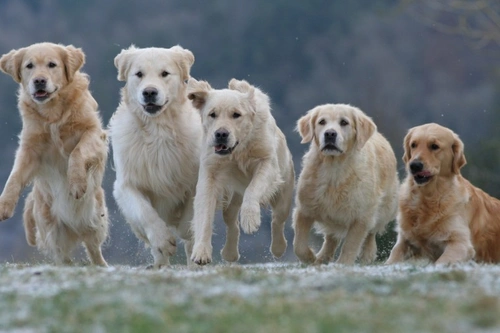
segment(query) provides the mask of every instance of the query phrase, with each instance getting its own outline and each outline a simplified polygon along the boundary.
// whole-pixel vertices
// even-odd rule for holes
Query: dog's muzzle
[[[321,149],[322,151],[327,152],[336,152],[343,153],[343,152],[337,145],[337,132],[334,130],[328,130],[324,132],[324,136],[323,145]]]
[[[143,100],[143,105],[144,111],[150,114],[154,114],[161,110],[163,106],[164,105],[158,105],[157,103],[158,91],[156,88],[147,88],[142,91]]]
[[[214,133],[214,152],[219,155],[227,155],[231,154],[234,149],[238,144],[238,141],[234,146],[230,147],[228,145],[229,137],[229,133],[230,132],[223,128],[218,130]]]
[[[34,91],[33,97],[36,101],[41,102],[45,101],[49,98],[51,93],[47,91],[47,80],[43,77],[38,77],[33,79],[33,84],[35,92]]]
[[[419,160],[412,160],[414,161],[410,162],[409,167],[411,173],[416,183],[420,185],[427,183],[433,176],[430,171],[425,170],[424,168],[424,164]]]

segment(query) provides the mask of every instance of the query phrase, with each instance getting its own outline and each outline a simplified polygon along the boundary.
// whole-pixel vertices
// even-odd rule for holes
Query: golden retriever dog
[[[221,253],[224,260],[231,262],[239,260],[238,244],[239,240],[238,211],[240,218],[240,225],[245,233],[255,233],[261,224],[260,204],[272,206],[272,235],[271,252],[276,257],[282,256],[286,249],[287,244],[284,235],[284,226],[289,214],[293,198],[294,174],[292,158],[284,135],[277,126],[270,110],[270,102],[267,95],[247,82],[233,79],[229,82],[228,89],[216,90],[211,88],[207,82],[190,79],[188,98],[201,113],[204,135],[204,141],[201,154],[200,170],[194,203],[194,217],[192,225],[194,233],[194,246],[191,258],[197,264],[204,265],[212,261],[212,247],[211,243],[214,215],[217,207],[223,207],[223,216],[226,226],[226,243]]]
[[[201,118],[187,98],[187,83],[194,60],[192,52],[179,46],[168,48],[137,48],[132,46],[115,57],[114,63],[118,70],[118,80],[127,82],[121,91],[121,101],[109,124],[116,177],[113,193],[119,207],[136,236],[141,239],[150,247],[154,262],[153,267],[158,268],[170,264],[170,257],[176,253],[177,235],[183,240],[188,264],[192,248],[192,237],[190,228],[193,212],[193,199],[197,182],[202,132]]]
[[[108,234],[108,216],[103,190],[101,185],[107,157],[107,140],[98,111],[98,105],[88,90],[89,82],[88,77],[79,71],[86,59],[80,48],[49,43],[39,43],[7,53],[0,58],[0,69],[20,84],[18,95],[18,107],[22,118],[23,126],[13,168],[0,199],[0,220],[11,218],[22,190],[32,182],[33,189],[26,199],[23,218],[27,241],[32,246],[36,246],[51,257],[57,265],[71,263],[71,251],[82,241],[92,264],[107,266],[100,249]]]
[[[473,259],[479,262],[493,263],[500,262],[500,201],[491,197],[480,189],[475,187],[461,175],[460,170],[466,163],[463,143],[453,131],[437,124],[432,123],[415,127],[409,130],[404,140],[404,160],[408,175],[402,184],[399,197],[398,228],[398,236],[397,241],[386,263],[390,264],[414,257],[426,258],[438,264],[444,264],[467,261]]]
[[[388,223],[395,218],[397,207],[397,194],[399,183],[396,167],[396,158],[388,141],[378,132],[375,123],[358,108],[342,104],[325,104],[314,108],[298,120],[297,129],[302,138],[302,143],[310,143],[309,149],[303,158],[303,167],[298,181],[296,197],[296,208],[293,215],[293,225],[295,233],[293,245],[295,254],[303,263],[328,263],[333,259],[339,243],[343,240],[343,244],[337,263],[352,265],[358,257],[364,262],[368,263],[376,259],[377,249],[376,234],[383,231]],[[322,247],[317,256],[308,245],[309,232],[313,225],[325,237]]]

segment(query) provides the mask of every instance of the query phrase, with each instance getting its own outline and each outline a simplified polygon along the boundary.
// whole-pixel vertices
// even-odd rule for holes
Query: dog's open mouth
[[[43,101],[50,97],[50,93],[48,91],[40,89],[41,90],[37,90],[33,95],[33,98],[38,101]]]
[[[330,153],[334,152],[343,153],[343,151],[336,146],[336,145],[332,143],[328,143],[323,146],[321,150],[323,152],[330,152]]]
[[[227,155],[232,153],[234,149],[238,144],[238,141],[233,147],[229,147],[223,144],[218,144],[214,146],[214,151],[216,154],[223,155]]]
[[[144,110],[148,113],[150,114],[154,114],[161,110],[163,106],[161,105],[156,104],[152,103],[148,103],[148,104],[143,105]]]
[[[413,176],[417,184],[424,184],[428,182],[434,176],[428,171],[422,171],[415,173]]]

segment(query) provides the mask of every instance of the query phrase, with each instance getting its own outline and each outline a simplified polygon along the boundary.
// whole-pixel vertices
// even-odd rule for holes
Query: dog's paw
[[[71,181],[70,182],[70,195],[74,198],[78,200],[84,196],[87,190],[87,182],[84,180],[73,180]]]
[[[0,221],[3,221],[12,217],[14,213],[15,205],[10,202],[3,200],[0,197]]]
[[[307,264],[312,264],[316,262],[316,257],[313,251],[308,247],[306,247],[306,248],[302,250],[298,250],[296,247],[294,251],[296,253],[295,254],[302,263]]]
[[[260,213],[260,205],[257,203],[245,203],[245,201],[241,207],[240,214],[240,224],[242,229],[244,233],[248,234],[252,234],[256,232],[260,226],[261,222]]]
[[[212,259],[212,246],[203,244],[199,245],[195,244],[195,245],[192,252],[191,260],[195,263],[199,265],[205,265],[211,263]]]
[[[235,249],[229,249],[231,248],[227,245],[225,245],[221,252],[221,255],[224,260],[228,262],[235,262],[239,260],[239,256],[240,256],[237,248]]]
[[[273,238],[271,244],[271,252],[275,258],[280,258],[285,253],[287,246],[287,242],[284,236],[277,239]]]

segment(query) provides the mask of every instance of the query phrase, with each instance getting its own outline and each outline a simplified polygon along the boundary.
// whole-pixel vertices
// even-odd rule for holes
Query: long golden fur
[[[397,207],[397,194],[399,182],[397,176],[395,155],[388,141],[380,134],[372,120],[357,108],[342,104],[327,104],[318,106],[299,119],[297,128],[302,138],[302,143],[311,142],[309,150],[303,157],[303,168],[298,181],[296,199],[296,207],[293,214],[294,240],[294,252],[303,263],[326,263],[334,259],[335,251],[342,240],[344,241],[337,263],[353,264],[358,257],[365,262],[372,262],[377,255],[376,233],[384,230],[387,223],[395,218]],[[308,245],[309,232],[314,223],[317,230],[324,235],[323,245],[317,256]]]
[[[187,81],[195,57],[190,51],[179,46],[168,48],[136,48],[132,46],[115,57],[115,65],[118,70],[118,80],[127,82],[121,91],[122,96],[120,104],[110,122],[110,132],[116,176],[113,193],[119,207],[135,234],[149,246],[154,259],[154,268],[169,265],[170,259],[176,252],[176,235],[183,239],[188,264],[192,247],[190,224],[193,213],[193,199],[197,180],[202,132],[201,120],[198,111],[194,109],[187,97]]]
[[[389,264],[402,261],[412,257],[425,257],[438,264],[442,264],[465,261],[473,259],[479,262],[500,262],[500,201],[492,197],[473,185],[461,175],[460,170],[466,163],[463,143],[453,131],[440,125],[431,123],[411,128],[404,140],[404,154],[403,159],[407,167],[408,174],[401,187],[399,202],[398,225],[398,239],[387,262]]]
[[[23,188],[33,181],[33,189],[26,199],[23,219],[27,241],[48,254],[58,264],[70,262],[71,250],[82,240],[92,264],[107,265],[101,253],[101,246],[108,234],[108,214],[101,184],[107,157],[107,140],[97,109],[97,104],[88,89],[89,81],[86,75],[79,71],[86,58],[81,49],[49,43],[39,43],[7,53],[0,58],[0,69],[19,83],[18,107],[23,121],[23,126],[13,168],[0,199],[0,221],[11,217]]]
[[[272,234],[271,251],[276,258],[282,256],[287,245],[284,235],[284,226],[292,204],[294,183],[294,172],[291,154],[287,146],[285,137],[277,125],[270,111],[269,98],[262,91],[246,82],[233,79],[229,82],[228,89],[216,90],[211,88],[207,82],[190,79],[188,96],[196,108],[200,110],[204,129],[204,141],[201,154],[200,170],[194,203],[194,217],[192,226],[194,233],[194,247],[191,259],[198,264],[203,265],[212,261],[212,250],[211,241],[214,216],[217,206],[223,206],[223,216],[227,229],[226,243],[222,251],[222,258],[230,262],[237,261],[239,257],[238,246],[239,237],[238,212],[240,210],[240,224],[244,232],[251,233],[256,232],[260,225],[260,204],[266,205],[270,204],[272,208]]]

